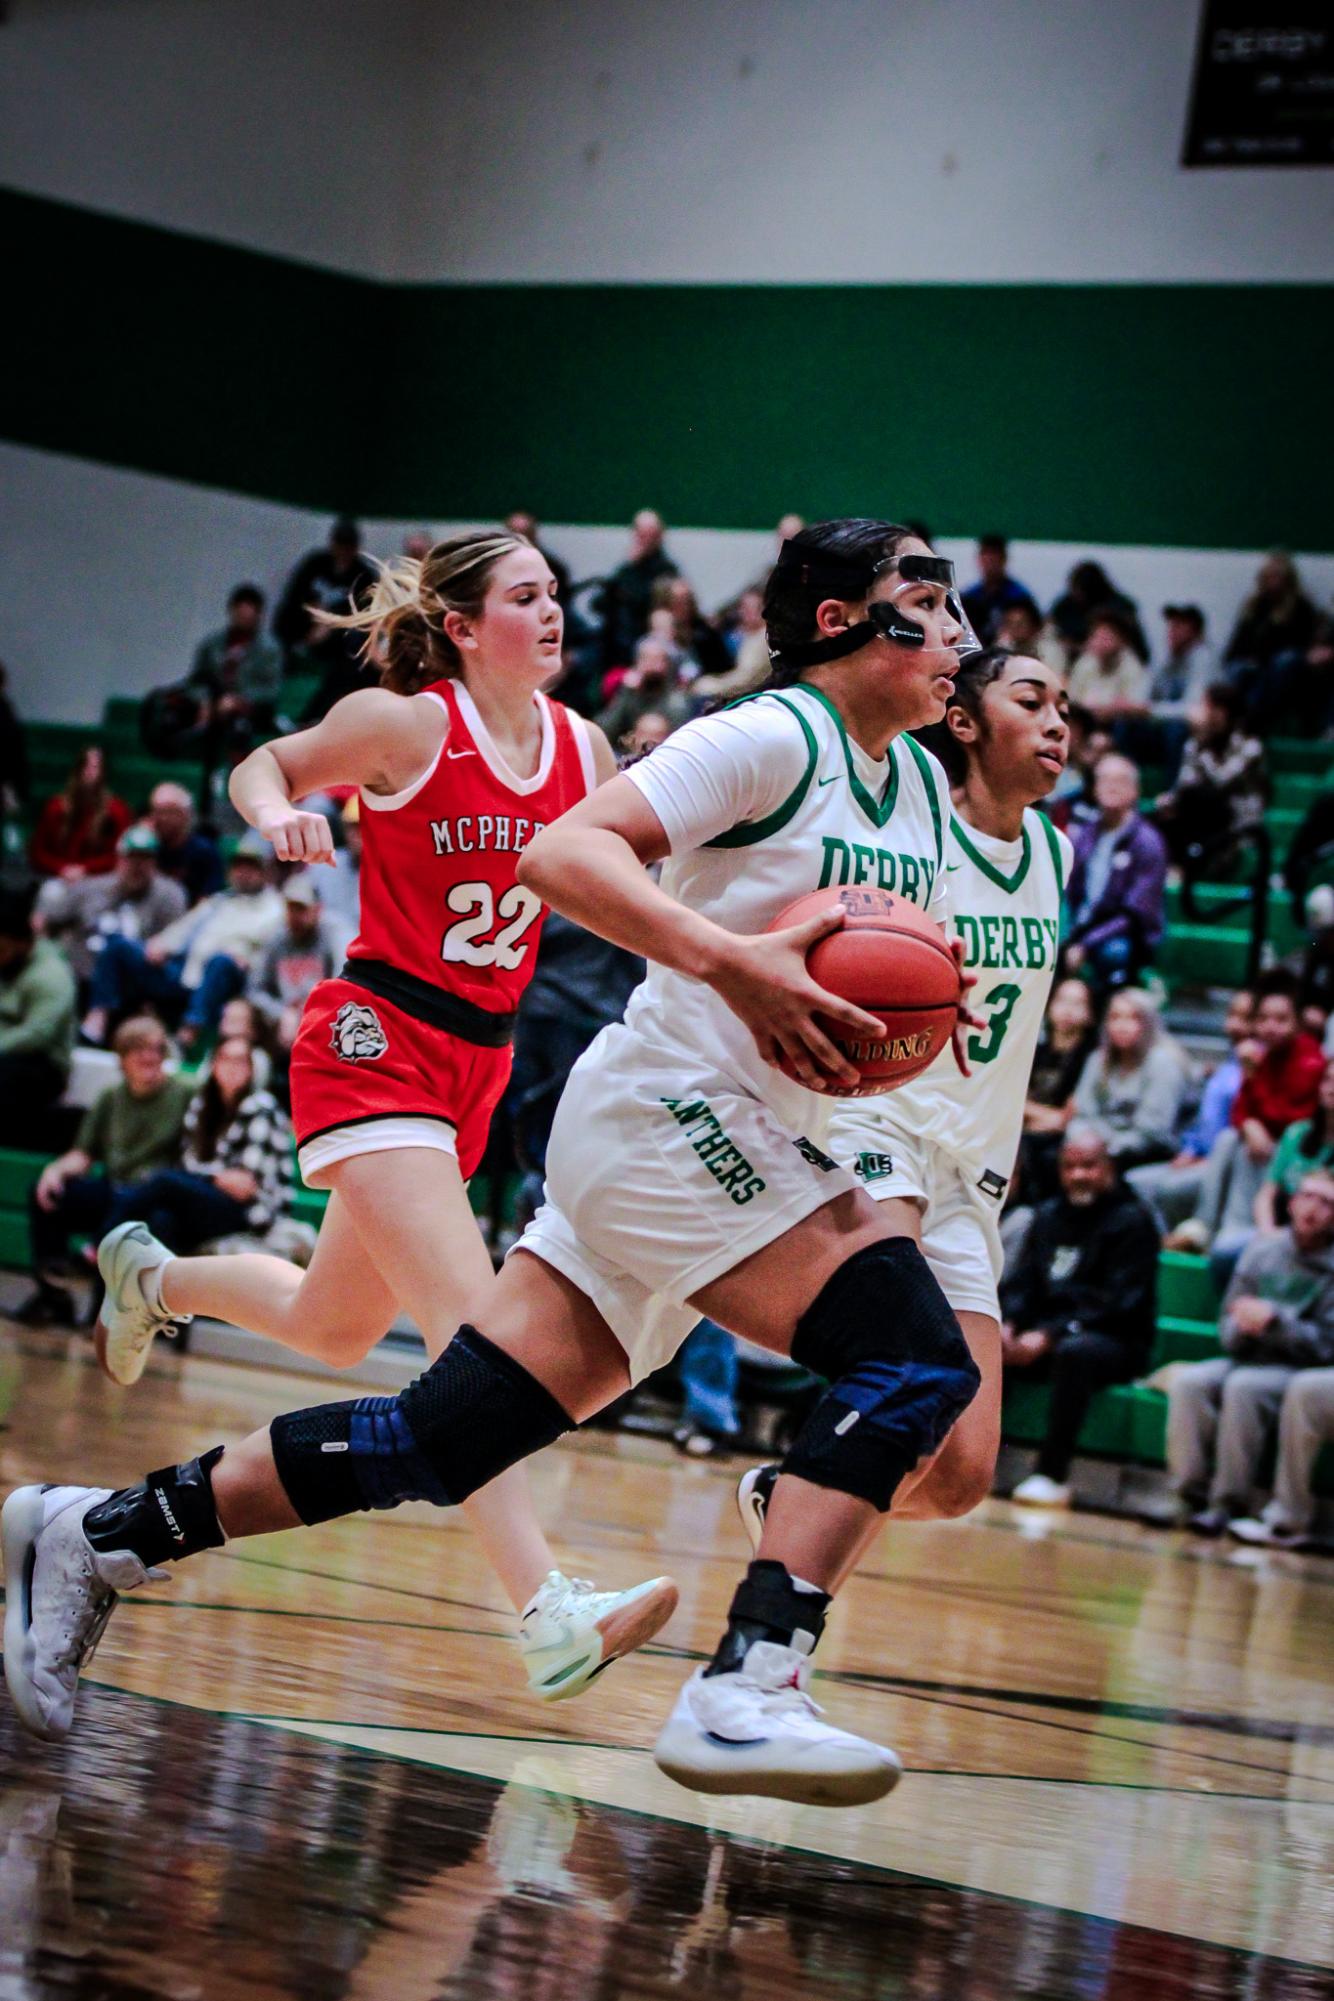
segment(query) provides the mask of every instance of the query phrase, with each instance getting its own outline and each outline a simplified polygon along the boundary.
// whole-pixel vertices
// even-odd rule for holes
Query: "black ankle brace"
[[[211,1472],[224,1453],[220,1445],[198,1459],[152,1473],[136,1486],[120,1490],[85,1514],[82,1527],[92,1548],[104,1552],[130,1549],[146,1566],[176,1560],[225,1543],[211,1491]]]
[[[751,1644],[763,1640],[790,1647],[799,1633],[811,1643],[799,1650],[809,1653],[820,1638],[831,1596],[823,1592],[798,1590],[785,1566],[777,1561],[755,1559],[735,1593],[729,1613],[727,1629],[705,1673],[706,1677],[740,1669]]]

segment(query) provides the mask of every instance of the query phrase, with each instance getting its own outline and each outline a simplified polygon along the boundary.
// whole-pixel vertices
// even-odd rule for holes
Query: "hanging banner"
[[[1249,0],[1204,0],[1182,164],[1188,167],[1227,167],[1334,166],[1334,7],[1329,0]]]

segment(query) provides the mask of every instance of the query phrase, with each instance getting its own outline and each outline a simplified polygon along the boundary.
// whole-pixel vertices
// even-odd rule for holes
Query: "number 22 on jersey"
[[[518,884],[510,885],[496,901],[491,884],[481,879],[452,885],[446,897],[447,908],[459,917],[445,932],[441,947],[441,959],[476,967],[497,967],[511,972],[520,966],[529,946],[522,939],[543,909],[538,895]],[[499,918],[501,929],[493,930]]]

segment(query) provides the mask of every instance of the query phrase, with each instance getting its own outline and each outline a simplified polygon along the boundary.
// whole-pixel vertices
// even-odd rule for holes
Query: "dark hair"
[[[1091,559],[1085,559],[1072,568],[1067,580],[1069,592],[1091,607],[1103,604],[1117,595],[1115,587],[1102,565]]]
[[[1230,730],[1236,727],[1243,713],[1244,704],[1240,688],[1225,680],[1216,680],[1209,683],[1204,690],[1204,699],[1209,705],[1218,709],[1226,715]]]
[[[24,887],[0,887],[0,938],[27,941],[33,937],[32,913],[36,892],[36,885]]]
[[[1089,612],[1087,621],[1089,631],[1099,624],[1110,626],[1117,634],[1123,645],[1134,647],[1135,635],[1133,622],[1121,605],[1113,601],[1101,603]]]
[[[356,520],[349,516],[340,516],[332,524],[328,540],[331,545],[355,547],[359,549],[362,541],[361,529]]]
[[[952,787],[962,784],[967,772],[967,751],[948,725],[948,709],[958,705],[979,724],[986,689],[1000,678],[1010,660],[1023,657],[1012,649],[995,647],[963,656],[960,660],[944,719],[911,734],[940,760]]]
[[[832,555],[870,570],[885,558],[892,557],[906,540],[913,539],[917,531],[907,526],[873,518],[851,518],[813,524],[797,533],[784,547]],[[771,653],[809,641],[815,634],[816,613],[820,604],[835,594],[828,589],[804,580],[793,570],[779,565],[772,571],[765,587],[763,613]],[[802,668],[774,660],[766,687],[788,686],[800,678]]]
[[[992,532],[980,535],[977,539],[977,546],[979,550],[988,550],[997,553],[1004,559],[1008,559],[1008,540],[1004,535]]]
[[[1277,996],[1289,1000],[1296,1010],[1299,997],[1299,982],[1297,976],[1290,971],[1280,967],[1263,974],[1255,983],[1254,991],[1257,1009],[1266,999]]]
[[[253,605],[257,609],[263,609],[265,601],[263,592],[254,583],[240,583],[232,590],[227,601],[228,609],[244,603]]]
[[[196,1094],[197,1112],[192,1147],[195,1156],[203,1162],[215,1159],[219,1142],[235,1116],[241,1101],[230,1107],[225,1102],[214,1071],[210,1068],[208,1075]],[[246,1048],[251,1064],[251,1089],[254,1085],[254,1047],[239,1036],[233,1036],[220,1043],[214,1053],[214,1059],[227,1042],[239,1042]]]

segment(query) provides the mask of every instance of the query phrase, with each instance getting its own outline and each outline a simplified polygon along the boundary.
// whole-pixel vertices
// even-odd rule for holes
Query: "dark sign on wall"
[[[1201,26],[1182,161],[1186,167],[1334,166],[1334,5],[1328,0],[1203,0]]]

